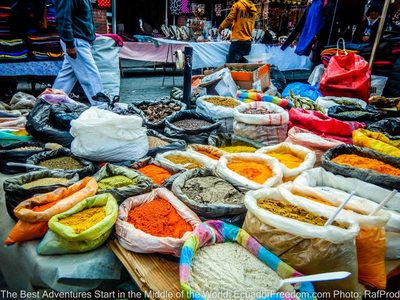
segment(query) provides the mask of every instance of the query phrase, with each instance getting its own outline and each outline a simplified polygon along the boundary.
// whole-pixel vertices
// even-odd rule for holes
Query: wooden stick
[[[349,196],[338,208],[335,212],[327,221],[324,226],[328,226],[332,224],[334,220],[341,211],[344,208],[354,195],[355,193],[355,191],[353,191]]]

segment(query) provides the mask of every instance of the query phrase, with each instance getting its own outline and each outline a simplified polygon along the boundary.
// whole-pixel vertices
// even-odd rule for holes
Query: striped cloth
[[[190,268],[191,262],[197,250],[201,247],[216,243],[231,242],[235,242],[241,245],[267,265],[273,270],[282,278],[288,278],[303,275],[282,261],[275,255],[263,247],[252,237],[244,230],[232,225],[219,221],[206,221],[197,227],[193,233],[188,237],[182,249],[180,260],[179,273],[181,288],[184,292],[186,299],[195,300],[205,300],[205,297],[197,293],[189,286]],[[317,299],[313,297],[314,289],[312,283],[301,283],[296,290],[302,298],[298,297],[285,298],[279,294],[264,298],[258,298],[258,300],[265,300],[269,299],[280,300],[312,300]]]
[[[277,105],[283,108],[285,108],[289,109],[294,105],[289,100],[280,98],[275,96],[271,96],[266,94],[254,92],[248,92],[241,90],[240,89],[237,93],[237,99],[242,102],[247,103],[257,101],[265,102],[269,102]]]

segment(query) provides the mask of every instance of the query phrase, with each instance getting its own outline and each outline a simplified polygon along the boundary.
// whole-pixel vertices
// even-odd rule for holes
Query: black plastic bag
[[[392,140],[396,140],[400,139],[400,118],[389,118],[373,123],[368,126],[368,131],[369,130],[382,133]]]
[[[28,141],[26,142],[16,142],[0,146],[0,172],[4,174],[14,174],[26,172],[26,168],[24,167],[9,166],[6,164],[10,162],[21,163],[26,163],[26,161],[30,156],[46,151],[43,143],[36,141]],[[32,146],[37,147],[41,147],[43,150],[12,150],[14,149],[24,147],[30,147]]]
[[[327,151],[321,158],[322,166],[325,169],[333,173],[342,175],[347,177],[351,177],[389,189],[400,189],[400,176],[395,176],[382,174],[372,170],[353,167],[332,162],[331,160],[340,155],[345,154],[353,154],[364,157],[375,159],[400,169],[400,158],[397,158],[385,155],[367,148],[363,148],[349,145],[341,145]]]
[[[99,186],[98,194],[110,193],[116,198],[119,203],[132,196],[146,193],[151,191],[153,187],[153,184],[151,180],[137,171],[124,167],[119,166],[115,166],[111,164],[107,164],[101,168],[93,177],[98,182],[106,178],[114,176],[121,175],[132,179],[135,183],[131,185],[119,188],[104,189],[103,191]]]
[[[209,117],[203,115],[198,113],[194,110],[186,110],[179,112],[174,115],[167,118],[165,124],[165,134],[170,137],[185,140],[189,144],[207,144],[210,134],[215,133],[219,128],[222,124]],[[192,130],[180,128],[172,124],[175,122],[184,119],[198,119],[206,121],[212,124],[211,125]]]
[[[251,140],[234,134],[220,133],[216,134],[213,134],[209,136],[208,140],[208,144],[215,147],[220,148],[218,147],[235,146],[246,146],[253,147],[257,149],[264,147],[265,147],[265,145],[256,141]]]
[[[168,171],[173,175],[165,180],[162,186],[166,188],[171,189],[172,185],[175,180],[182,172],[182,170],[178,168],[176,168],[172,166],[161,166],[159,162],[152,157],[147,157],[145,158],[140,160],[130,165],[129,168],[136,169],[139,173],[138,169],[142,168],[148,165],[152,164],[167,170]],[[158,184],[154,183],[152,183],[156,186]]]
[[[346,121],[360,121],[358,122],[372,121],[376,120],[380,117],[381,113],[377,110],[378,109],[374,106],[367,105],[364,109],[354,105],[347,105],[345,106],[340,105],[336,106],[328,108],[328,116],[341,120]]]
[[[88,107],[83,105],[63,104],[55,104],[51,105],[50,112],[50,124],[59,129],[69,131],[71,127],[71,121],[77,119],[84,111],[88,109]]]
[[[136,113],[140,116],[141,116],[144,122],[144,124],[147,128],[156,130],[160,132],[163,132],[165,124],[166,119],[176,114],[175,112],[171,115],[163,119],[156,122],[149,121],[144,113],[142,109],[138,108],[143,105],[146,105],[144,106],[154,105],[159,103],[163,103],[168,104],[172,103],[180,106],[180,110],[176,112],[178,112],[186,109],[186,104],[182,102],[171,99],[167,99],[163,100],[151,101],[146,101],[136,102],[133,104],[131,104],[131,106]]]
[[[212,218],[218,218],[223,217],[232,216],[245,213],[247,211],[244,204],[244,193],[243,196],[243,203],[239,204],[229,204],[221,203],[205,204],[199,203],[189,198],[182,190],[185,184],[189,179],[197,177],[213,176],[218,177],[212,170],[206,169],[195,169],[184,172],[180,175],[174,182],[172,186],[172,190],[175,195],[184,203],[189,207],[198,215],[201,217]],[[235,189],[237,188],[233,186]]]
[[[149,150],[147,155],[150,156],[155,157],[158,153],[162,153],[173,150],[185,150],[187,146],[186,142],[184,140],[176,139],[172,139],[165,136],[154,130],[150,129],[147,130],[147,135],[156,137],[169,143],[169,145],[168,145],[157,147],[153,149],[149,149]]]
[[[17,219],[13,211],[14,209],[19,203],[36,195],[42,194],[46,193],[51,192],[60,187],[67,187],[79,181],[79,177],[78,174],[70,173],[62,171],[56,170],[46,170],[42,171],[38,171],[27,173],[17,177],[11,178],[6,180],[3,185],[5,194],[5,198],[7,210],[10,217],[17,221]],[[66,184],[56,184],[45,186],[39,186],[26,189],[22,186],[25,184],[43,178],[65,178],[69,180]]]
[[[57,109],[57,106],[62,107],[67,106],[71,112],[69,114],[69,118],[73,118],[73,110],[76,117],[81,112],[84,106],[80,104],[51,104],[40,98],[39,100],[27,117],[26,130],[34,137],[45,142],[51,142],[60,144],[66,147],[70,146],[73,138],[69,132],[69,127],[67,126],[68,120],[64,119],[55,122],[56,115],[60,117],[60,113]],[[51,115],[53,110],[53,116]],[[60,128],[56,126],[62,126]]]
[[[57,169],[57,170],[69,173],[78,173],[80,180],[87,176],[90,176],[95,173],[96,170],[94,164],[91,162],[73,155],[69,149],[64,148],[60,148],[60,149],[52,151],[45,152],[34,155],[27,159],[26,163],[29,164],[37,165],[41,162],[47,160],[63,156],[68,156],[73,158],[79,162],[83,166],[81,169],[73,170],[65,170]]]
[[[217,219],[235,226],[236,226],[240,228],[242,227],[246,216],[246,212],[242,214],[219,218]],[[215,220],[215,218],[200,217],[201,221],[205,222],[206,221],[211,220]]]

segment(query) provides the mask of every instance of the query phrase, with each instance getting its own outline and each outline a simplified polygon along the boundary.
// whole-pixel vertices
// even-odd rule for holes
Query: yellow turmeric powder
[[[272,175],[272,170],[265,164],[259,162],[240,160],[234,160],[226,164],[228,168],[242,176],[247,178],[257,183],[262,184],[266,182]]]
[[[253,147],[249,146],[242,145],[240,145],[235,146],[228,146],[220,147],[218,148],[226,152],[231,153],[254,153],[257,149]]]
[[[164,157],[173,163],[179,165],[181,165],[187,169],[202,168],[205,166],[200,162],[192,158],[187,157],[180,155],[168,155]]]
[[[273,152],[266,152],[265,154],[272,157],[276,158],[279,162],[283,164],[287,167],[291,169],[296,168],[303,163],[303,159],[300,158],[296,156],[291,153],[283,153],[275,152],[271,151]]]
[[[59,219],[59,223],[70,227],[78,234],[88,229],[98,223],[105,218],[106,214],[104,207],[92,207],[94,208],[89,208],[60,220]]]

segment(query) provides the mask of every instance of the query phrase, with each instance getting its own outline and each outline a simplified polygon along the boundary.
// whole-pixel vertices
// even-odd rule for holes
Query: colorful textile
[[[198,300],[206,300],[203,296],[194,291],[189,285],[190,269],[191,262],[197,250],[201,247],[217,243],[230,242],[236,242],[245,248],[276,272],[282,278],[287,278],[303,275],[282,261],[275,255],[263,247],[252,237],[244,230],[232,225],[219,221],[206,221],[197,227],[187,239],[182,249],[181,254],[179,268],[179,276],[182,289],[186,295],[185,299]],[[309,300],[313,299],[314,288],[312,284],[307,282],[300,284],[296,290],[303,298],[290,298],[292,300],[296,299],[303,300]],[[285,298],[281,295],[272,295],[271,297],[259,298],[259,300],[273,299],[276,300],[285,299],[289,300],[289,298]]]
[[[0,67],[0,76],[27,76],[31,75],[42,76],[57,76],[60,70],[62,65],[62,61],[28,61],[30,62],[8,63],[2,63]]]
[[[282,99],[277,97],[255,92],[248,92],[241,90],[240,89],[237,93],[237,97],[239,101],[247,103],[255,101],[269,102],[277,105],[281,107],[290,109],[293,105],[290,101],[286,99]]]

